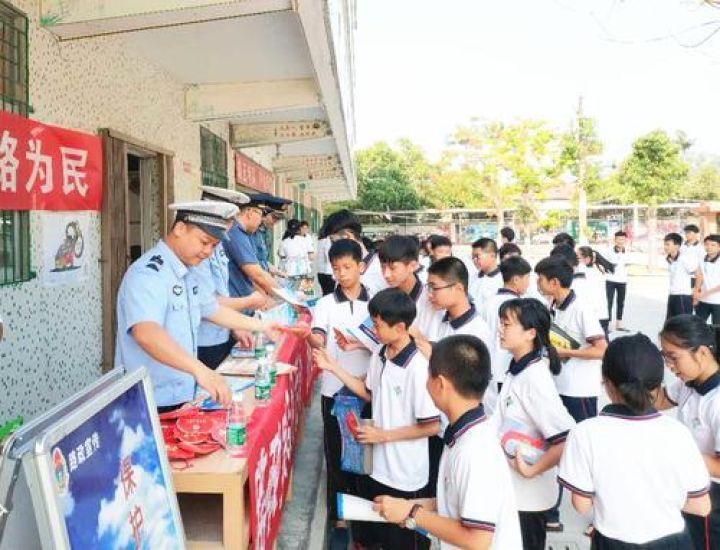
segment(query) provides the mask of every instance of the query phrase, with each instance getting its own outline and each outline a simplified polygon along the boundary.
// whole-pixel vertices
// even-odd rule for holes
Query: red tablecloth
[[[296,366],[297,370],[294,374],[280,376],[267,405],[254,411],[248,425],[248,458],[250,493],[250,529],[251,543],[255,549],[262,550],[272,548],[278,531],[284,502],[289,485],[294,455],[298,439],[300,425],[304,417],[304,412],[311,399],[315,372],[312,365],[311,351],[307,342],[291,335],[286,335],[278,350],[277,360]],[[309,315],[301,319],[309,323]]]

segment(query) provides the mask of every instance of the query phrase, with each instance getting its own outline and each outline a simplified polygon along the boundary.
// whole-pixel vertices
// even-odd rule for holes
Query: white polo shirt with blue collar
[[[701,383],[685,382],[678,378],[664,389],[668,399],[677,406],[677,419],[689,429],[702,454],[720,458],[720,373],[717,372]],[[720,483],[720,478],[712,478],[713,482]]]
[[[370,252],[363,259],[363,261],[365,268],[361,276],[361,282],[367,289],[371,298],[380,291],[388,288],[388,284],[382,274],[382,266],[378,254],[375,252]]]
[[[193,357],[197,357],[198,335],[201,319],[211,315],[218,309],[218,302],[214,295],[202,289],[197,278],[180,260],[162,239],[152,248],[131,265],[122,280],[117,297],[117,330],[115,366],[131,372],[143,366],[148,369],[152,382],[157,406],[167,406],[180,404],[192,400],[195,392],[195,380],[191,375],[165,365],[155,360],[143,350],[131,334],[132,328],[139,323],[152,322],[162,327],[178,345]]]
[[[574,493],[592,499],[594,511],[593,525],[603,535],[626,543],[644,544],[685,530],[685,522],[681,513],[687,499],[704,495],[709,491],[709,476],[701,455],[688,429],[677,420],[652,410],[639,415],[621,403],[605,406],[599,416],[580,422],[568,436],[559,467],[558,482]]]
[[[509,430],[520,431],[531,437],[544,440],[547,447],[564,442],[569,431],[575,426],[575,422],[562,403],[549,369],[548,360],[540,350],[528,354],[517,360],[512,360],[499,395],[494,420],[501,441]],[[532,478],[525,478],[513,469],[511,475],[515,491],[518,510],[532,512],[549,510],[556,503],[558,491],[556,477],[556,469],[554,467]]]
[[[583,349],[597,340],[606,338],[597,314],[590,301],[587,297],[576,294],[574,290],[570,290],[569,294],[561,304],[553,303],[551,310],[554,324],[578,342]],[[560,395],[575,397],[598,397],[602,390],[601,360],[591,359],[569,358],[563,362],[561,372],[554,378]]]
[[[386,357],[386,345],[373,354],[365,381],[366,387],[372,395],[372,420],[376,427],[386,430],[440,421],[440,412],[435,406],[426,388],[428,376],[428,361],[418,350],[413,340],[392,359]],[[428,437],[373,445],[373,464],[371,476],[376,481],[399,490],[408,492],[418,491],[427,485],[429,474],[429,462]]]
[[[502,383],[508,368],[512,359],[512,354],[508,351],[502,348],[500,344],[499,333],[500,320],[499,315],[500,307],[507,301],[521,297],[517,293],[510,289],[504,287],[497,290],[496,294],[488,299],[485,307],[483,310],[484,318],[487,324],[490,335],[490,343],[488,346],[491,356],[492,376],[493,376],[491,384]]]
[[[488,421],[482,404],[476,408],[469,410],[445,430],[444,441],[445,446],[440,462],[437,489],[438,515],[459,520],[464,527],[493,533],[491,548],[499,550],[521,548],[522,544],[518,513],[508,464],[497,438],[493,423]],[[453,550],[458,547],[441,541],[441,549]]]
[[[189,269],[199,282],[201,290],[217,296],[229,297],[229,260],[222,244],[219,244],[208,259]],[[198,333],[198,347],[205,347],[214,346],[227,343],[230,337],[230,331],[207,320],[202,319]]]
[[[720,253],[714,257],[705,256],[700,266],[703,280],[701,290],[704,292],[712,288],[720,286]],[[716,305],[720,305],[720,288],[704,298],[700,302]]]
[[[500,268],[496,267],[495,269],[487,273],[479,271],[476,277],[471,278],[469,286],[469,292],[473,300],[478,308],[483,308],[488,299],[495,295],[504,284]]]
[[[469,309],[455,319],[451,319],[447,310],[441,310],[438,314],[434,316],[428,326],[426,337],[430,342],[437,342],[446,337],[459,334],[466,335],[471,335],[481,339],[488,349],[490,349],[491,341],[491,336],[490,331],[486,322],[479,313],[475,305],[471,303]]]

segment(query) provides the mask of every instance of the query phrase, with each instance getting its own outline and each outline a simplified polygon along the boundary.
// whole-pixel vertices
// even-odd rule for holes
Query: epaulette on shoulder
[[[164,261],[161,255],[154,255],[149,259],[147,265],[146,263],[146,268],[151,269],[157,272],[159,272],[163,265]]]

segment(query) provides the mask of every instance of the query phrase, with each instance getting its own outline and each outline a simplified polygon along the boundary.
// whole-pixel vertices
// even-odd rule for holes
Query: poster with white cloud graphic
[[[142,385],[137,383],[66,436],[53,447],[51,457],[55,493],[63,516],[71,549],[121,550],[171,550],[183,548],[182,526],[174,513],[175,497],[166,481]]]

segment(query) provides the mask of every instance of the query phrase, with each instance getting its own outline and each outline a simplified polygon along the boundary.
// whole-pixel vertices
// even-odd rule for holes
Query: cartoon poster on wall
[[[136,384],[61,440],[52,448],[51,457],[55,495],[64,520],[70,545],[72,549],[125,550],[183,549],[184,545],[182,526],[174,513],[175,494],[169,489],[161,463],[160,449],[155,438],[147,404],[141,384]]]
[[[88,276],[90,250],[88,246],[89,222],[89,214],[79,211],[74,212],[42,213],[42,260],[41,275],[44,286],[54,286],[77,285],[87,280]]]

